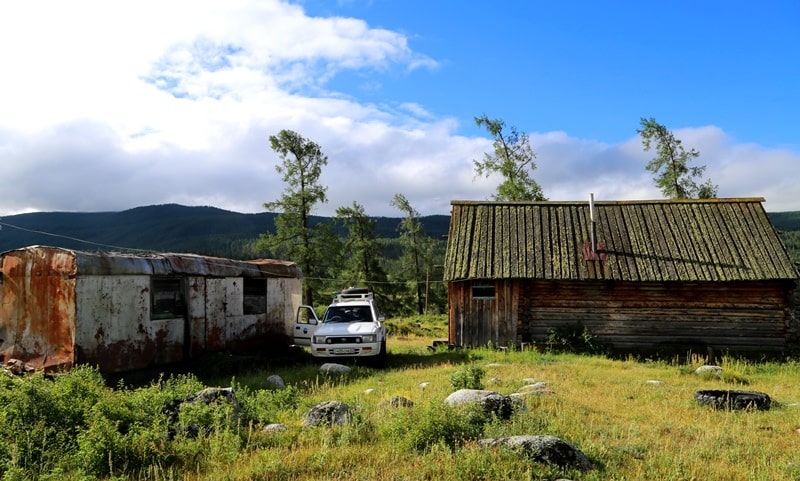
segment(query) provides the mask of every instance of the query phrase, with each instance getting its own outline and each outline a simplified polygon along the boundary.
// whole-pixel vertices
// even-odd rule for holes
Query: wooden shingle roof
[[[627,201],[595,201],[594,208],[596,224],[597,256],[591,254],[590,213],[589,202],[497,202],[453,201],[451,221],[445,263],[445,280],[521,278],[559,280],[601,279],[639,281],[713,281],[766,280],[797,279],[797,273],[783,245],[764,211],[761,197],[732,199]]]

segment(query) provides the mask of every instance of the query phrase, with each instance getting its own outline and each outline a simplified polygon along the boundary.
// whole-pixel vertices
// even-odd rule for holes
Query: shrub
[[[442,403],[434,403],[425,408],[415,412],[414,419],[409,424],[406,439],[412,449],[418,451],[423,451],[435,445],[442,444],[452,449],[462,445],[465,441],[477,439],[482,435],[487,419],[482,407],[478,403],[461,406],[452,406]]]
[[[476,365],[472,365],[465,369],[456,371],[450,375],[450,382],[453,387],[457,389],[483,389],[483,379],[486,373],[484,369]]]
[[[552,350],[558,352],[586,353],[595,354],[599,354],[603,352],[604,348],[593,333],[580,323],[571,325],[563,326],[549,330],[547,340],[548,347]]]
[[[61,469],[68,463],[77,447],[76,438],[85,425],[88,410],[103,396],[106,389],[102,378],[96,370],[86,367],[80,367],[67,374],[58,374],[50,378],[39,372],[29,376],[17,378],[4,378],[0,386],[0,403],[4,406],[0,418],[0,437],[3,441],[0,451],[0,474],[25,472],[30,478]]]

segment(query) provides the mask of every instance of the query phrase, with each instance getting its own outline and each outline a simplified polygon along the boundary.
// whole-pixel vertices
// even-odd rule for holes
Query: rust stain
[[[0,317],[0,361],[17,360],[39,369],[49,370],[67,368],[77,363],[95,365],[105,372],[118,372],[182,361],[187,354],[194,356],[204,352],[235,348],[255,348],[285,339],[282,318],[243,318],[230,314],[237,311],[233,296],[224,288],[208,290],[206,276],[216,279],[232,277],[234,286],[242,276],[300,278],[299,268],[288,262],[264,260],[248,262],[178,254],[138,256],[82,252],[56,248],[34,246],[0,254],[1,294]],[[181,276],[185,280],[189,298],[188,322],[178,319],[158,324],[150,318],[150,280],[153,275]],[[298,293],[286,293],[291,298]]]

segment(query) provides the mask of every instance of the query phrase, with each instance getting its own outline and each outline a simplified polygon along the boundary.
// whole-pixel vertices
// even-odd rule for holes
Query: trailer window
[[[180,318],[185,316],[186,312],[186,306],[183,293],[181,278],[153,278],[151,285],[151,319],[155,320],[162,319]]]
[[[472,299],[495,299],[495,286],[491,285],[476,285],[472,287]]]
[[[244,278],[243,287],[243,313],[246,315],[251,314],[265,314],[267,311],[267,279]]]

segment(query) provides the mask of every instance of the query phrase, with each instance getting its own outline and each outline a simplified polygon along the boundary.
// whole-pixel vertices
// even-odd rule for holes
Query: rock
[[[286,388],[284,380],[278,375],[272,375],[267,378],[267,385],[274,389],[282,390]]]
[[[485,447],[502,447],[519,451],[529,458],[541,463],[563,467],[568,467],[586,470],[591,468],[592,464],[582,451],[557,437],[544,435],[531,436],[527,435],[481,439],[478,444]]]
[[[414,402],[402,396],[395,396],[390,399],[384,401],[380,403],[381,406],[402,407],[414,407]]]
[[[226,388],[210,387],[202,390],[192,395],[189,395],[184,402],[201,402],[208,405],[209,404],[223,400],[223,399],[232,405],[234,415],[238,415],[240,411],[240,407],[232,387]]]
[[[501,363],[490,363],[485,365],[488,368],[496,368],[501,367],[504,365]]]
[[[341,364],[333,363],[323,363],[319,370],[321,373],[330,374],[336,373],[341,374],[347,374],[351,372],[351,368],[347,366]]]
[[[646,384],[651,385],[662,385],[666,384],[662,381],[658,380],[648,380],[647,379]]]
[[[695,370],[695,374],[700,375],[711,376],[722,377],[723,373],[723,369],[719,366],[713,365],[704,365],[699,367]]]
[[[240,406],[232,388],[226,388],[210,387],[189,395],[182,399],[176,399],[166,402],[163,411],[168,419],[170,427],[168,429],[168,439],[172,440],[178,433],[182,433],[191,438],[197,437],[200,433],[207,434],[212,428],[212,426],[203,426],[196,424],[192,424],[184,426],[175,426],[179,419],[180,410],[182,405],[198,403],[210,404],[224,401],[230,403],[232,408],[232,417],[237,418],[240,412]]]
[[[511,397],[502,395],[494,391],[484,390],[462,389],[451,394],[445,399],[445,403],[454,406],[476,403],[482,405],[484,412],[488,415],[494,415],[501,419],[509,419],[514,412],[515,403]]]
[[[727,410],[769,410],[772,402],[770,396],[766,393],[755,391],[729,390],[702,390],[696,392],[694,398],[701,404],[708,405],[716,409]]]
[[[526,385],[520,388],[519,392],[525,392],[540,391],[545,390],[548,384],[545,382],[537,382],[535,383]]]
[[[371,394],[375,392],[375,389],[373,388],[369,388],[364,391],[364,394],[368,394],[367,395]]]
[[[287,431],[288,429],[286,425],[277,423],[272,423],[274,424],[269,424],[262,427],[261,431],[265,433],[278,433]]]
[[[316,405],[309,409],[304,416],[303,423],[304,426],[325,426],[342,425],[347,423],[352,420],[353,416],[352,410],[346,403],[339,401],[328,401]]]
[[[498,385],[502,384],[502,380],[501,379],[497,377],[492,377],[494,378],[490,378],[487,382],[492,385]]]
[[[419,384],[419,386],[422,390],[423,389],[427,388],[430,384],[430,382],[423,382]]]
[[[527,385],[534,384],[538,382],[536,379],[532,378],[524,378],[520,381],[523,383]]]
[[[31,365],[20,360],[12,358],[7,361],[5,367],[5,371],[15,376],[20,376],[29,373],[34,372],[35,368]]]

